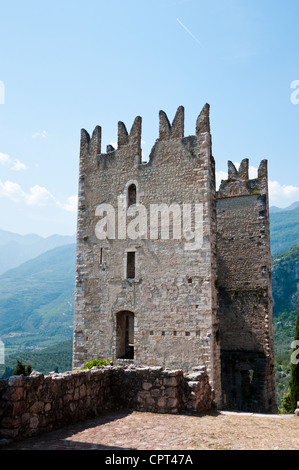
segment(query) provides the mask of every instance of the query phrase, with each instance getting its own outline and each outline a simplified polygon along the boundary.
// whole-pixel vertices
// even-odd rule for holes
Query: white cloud
[[[0,164],[5,164],[10,162],[11,160],[10,156],[6,154],[2,153],[0,153]]]
[[[26,165],[19,160],[20,159],[15,159],[13,160],[8,154],[0,153],[0,164],[7,165],[12,165],[10,169],[16,171],[25,170],[27,169]]]
[[[77,212],[78,198],[77,196],[71,196],[67,198],[68,202],[64,204],[57,201],[57,205],[68,212],[75,213]]]
[[[24,203],[29,206],[45,206],[50,204],[54,204],[61,209],[74,214],[77,212],[77,196],[71,196],[67,198],[67,203],[62,203],[56,199],[54,195],[44,187],[37,185],[34,186],[29,189],[29,192],[24,191],[21,186],[17,183],[11,181],[7,181],[3,182],[0,179],[0,197],[5,197],[16,203]]]
[[[299,201],[299,188],[291,185],[282,185],[276,181],[269,181],[269,193],[270,205],[274,205],[283,208],[288,206],[295,202]]]
[[[13,167],[12,165],[11,170],[18,171],[25,170],[27,169],[26,165],[19,160],[20,159],[15,159],[13,163]]]
[[[35,205],[39,206],[47,204],[50,200],[54,198],[48,190],[38,185],[33,186],[35,187],[30,188],[29,193],[25,192],[18,183],[16,183],[9,181],[3,183],[0,179],[0,196],[8,198],[15,202],[24,202],[28,205]]]
[[[33,139],[46,139],[47,137],[47,132],[45,131],[41,131],[43,132],[37,131],[39,132],[35,132],[32,136]]]
[[[54,200],[55,200],[54,196],[45,188],[38,185],[33,186],[35,187],[30,188],[30,193],[25,195],[25,199],[27,204],[30,205],[38,206],[42,206],[46,205],[49,201]]]
[[[10,199],[15,202],[19,202],[23,200],[25,195],[24,191],[22,189],[19,184],[13,182],[7,181],[3,183],[0,179],[0,196],[4,197],[8,197]]]

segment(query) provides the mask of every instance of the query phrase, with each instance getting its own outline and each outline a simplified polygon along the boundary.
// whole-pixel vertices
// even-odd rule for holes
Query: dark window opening
[[[100,251],[100,266],[104,265],[103,264],[103,248],[101,248]]]
[[[134,313],[125,311],[121,312],[117,315],[117,348],[116,355],[117,353],[117,358],[122,359],[134,359]]]
[[[130,279],[134,279],[135,277],[135,252],[128,252],[127,255],[127,278]]]
[[[135,184],[131,184],[128,189],[128,207],[130,207],[132,205],[136,204],[137,198],[137,191],[136,186]]]

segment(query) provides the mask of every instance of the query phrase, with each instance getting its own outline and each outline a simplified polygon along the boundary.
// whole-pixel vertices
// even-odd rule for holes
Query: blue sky
[[[101,125],[103,134],[102,148],[116,140],[118,120],[124,121],[129,130],[137,114],[143,117],[143,153],[148,155],[158,135],[158,114],[160,109],[165,111],[171,121],[179,105],[185,106],[185,135],[194,134],[196,118],[207,101],[211,106],[211,126],[218,179],[225,175],[228,159],[237,162],[249,157],[253,175],[262,159],[268,158],[271,204],[284,207],[299,199],[298,162],[299,103],[290,96],[299,97],[290,85],[299,78],[298,0],[154,0],[150,1],[120,0],[101,1],[55,0],[1,2],[0,35],[1,52],[0,63],[0,228],[19,233],[37,233],[43,236],[54,234],[74,234],[76,230],[76,207],[80,130],[84,128],[91,133],[96,125]]]

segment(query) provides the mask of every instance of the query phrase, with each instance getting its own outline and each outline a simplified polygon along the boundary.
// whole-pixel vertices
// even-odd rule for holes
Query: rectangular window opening
[[[128,252],[127,255],[127,278],[130,279],[135,279],[135,252]]]

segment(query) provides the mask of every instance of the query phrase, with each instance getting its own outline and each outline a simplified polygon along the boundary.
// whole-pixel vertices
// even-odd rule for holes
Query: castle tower
[[[248,160],[243,160],[238,171],[230,161],[228,179],[223,181],[217,195],[215,188],[215,167],[210,129],[209,105],[205,105],[196,122],[195,135],[184,137],[184,107],[179,107],[171,124],[164,111],[159,112],[159,136],[152,149],[148,162],[142,162],[141,149],[142,119],[137,116],[129,133],[123,121],[118,123],[118,141],[116,149],[109,145],[105,154],[101,148],[101,128],[97,125],[91,137],[85,130],[81,130],[75,308],[74,320],[73,365],[76,369],[92,359],[130,360],[137,364],[182,369],[187,372],[198,366],[205,365],[215,394],[215,400],[219,408],[268,412],[275,410],[275,386],[268,201],[267,161],[261,162],[257,179],[248,180]]]
[[[228,179],[222,182],[217,195],[217,253],[220,333],[222,373],[223,408],[253,411],[276,412],[276,405],[272,301],[268,191],[267,160],[261,161],[257,178],[249,180],[249,159],[243,159],[238,171],[232,162],[228,162]]]
[[[106,153],[101,153],[101,128],[97,126],[92,137],[83,129],[81,136],[76,285],[73,366],[79,367],[87,361],[98,358],[129,359],[139,364],[179,368],[188,371],[197,366],[206,365],[217,400],[221,400],[220,347],[218,338],[216,272],[216,201],[214,160],[212,156],[209,114],[209,105],[205,105],[196,122],[195,136],[184,137],[184,107],[179,107],[171,125],[165,112],[159,112],[159,136],[146,163],[141,160],[141,118],[137,116],[129,134],[123,122],[118,123],[118,149],[108,146]]]

